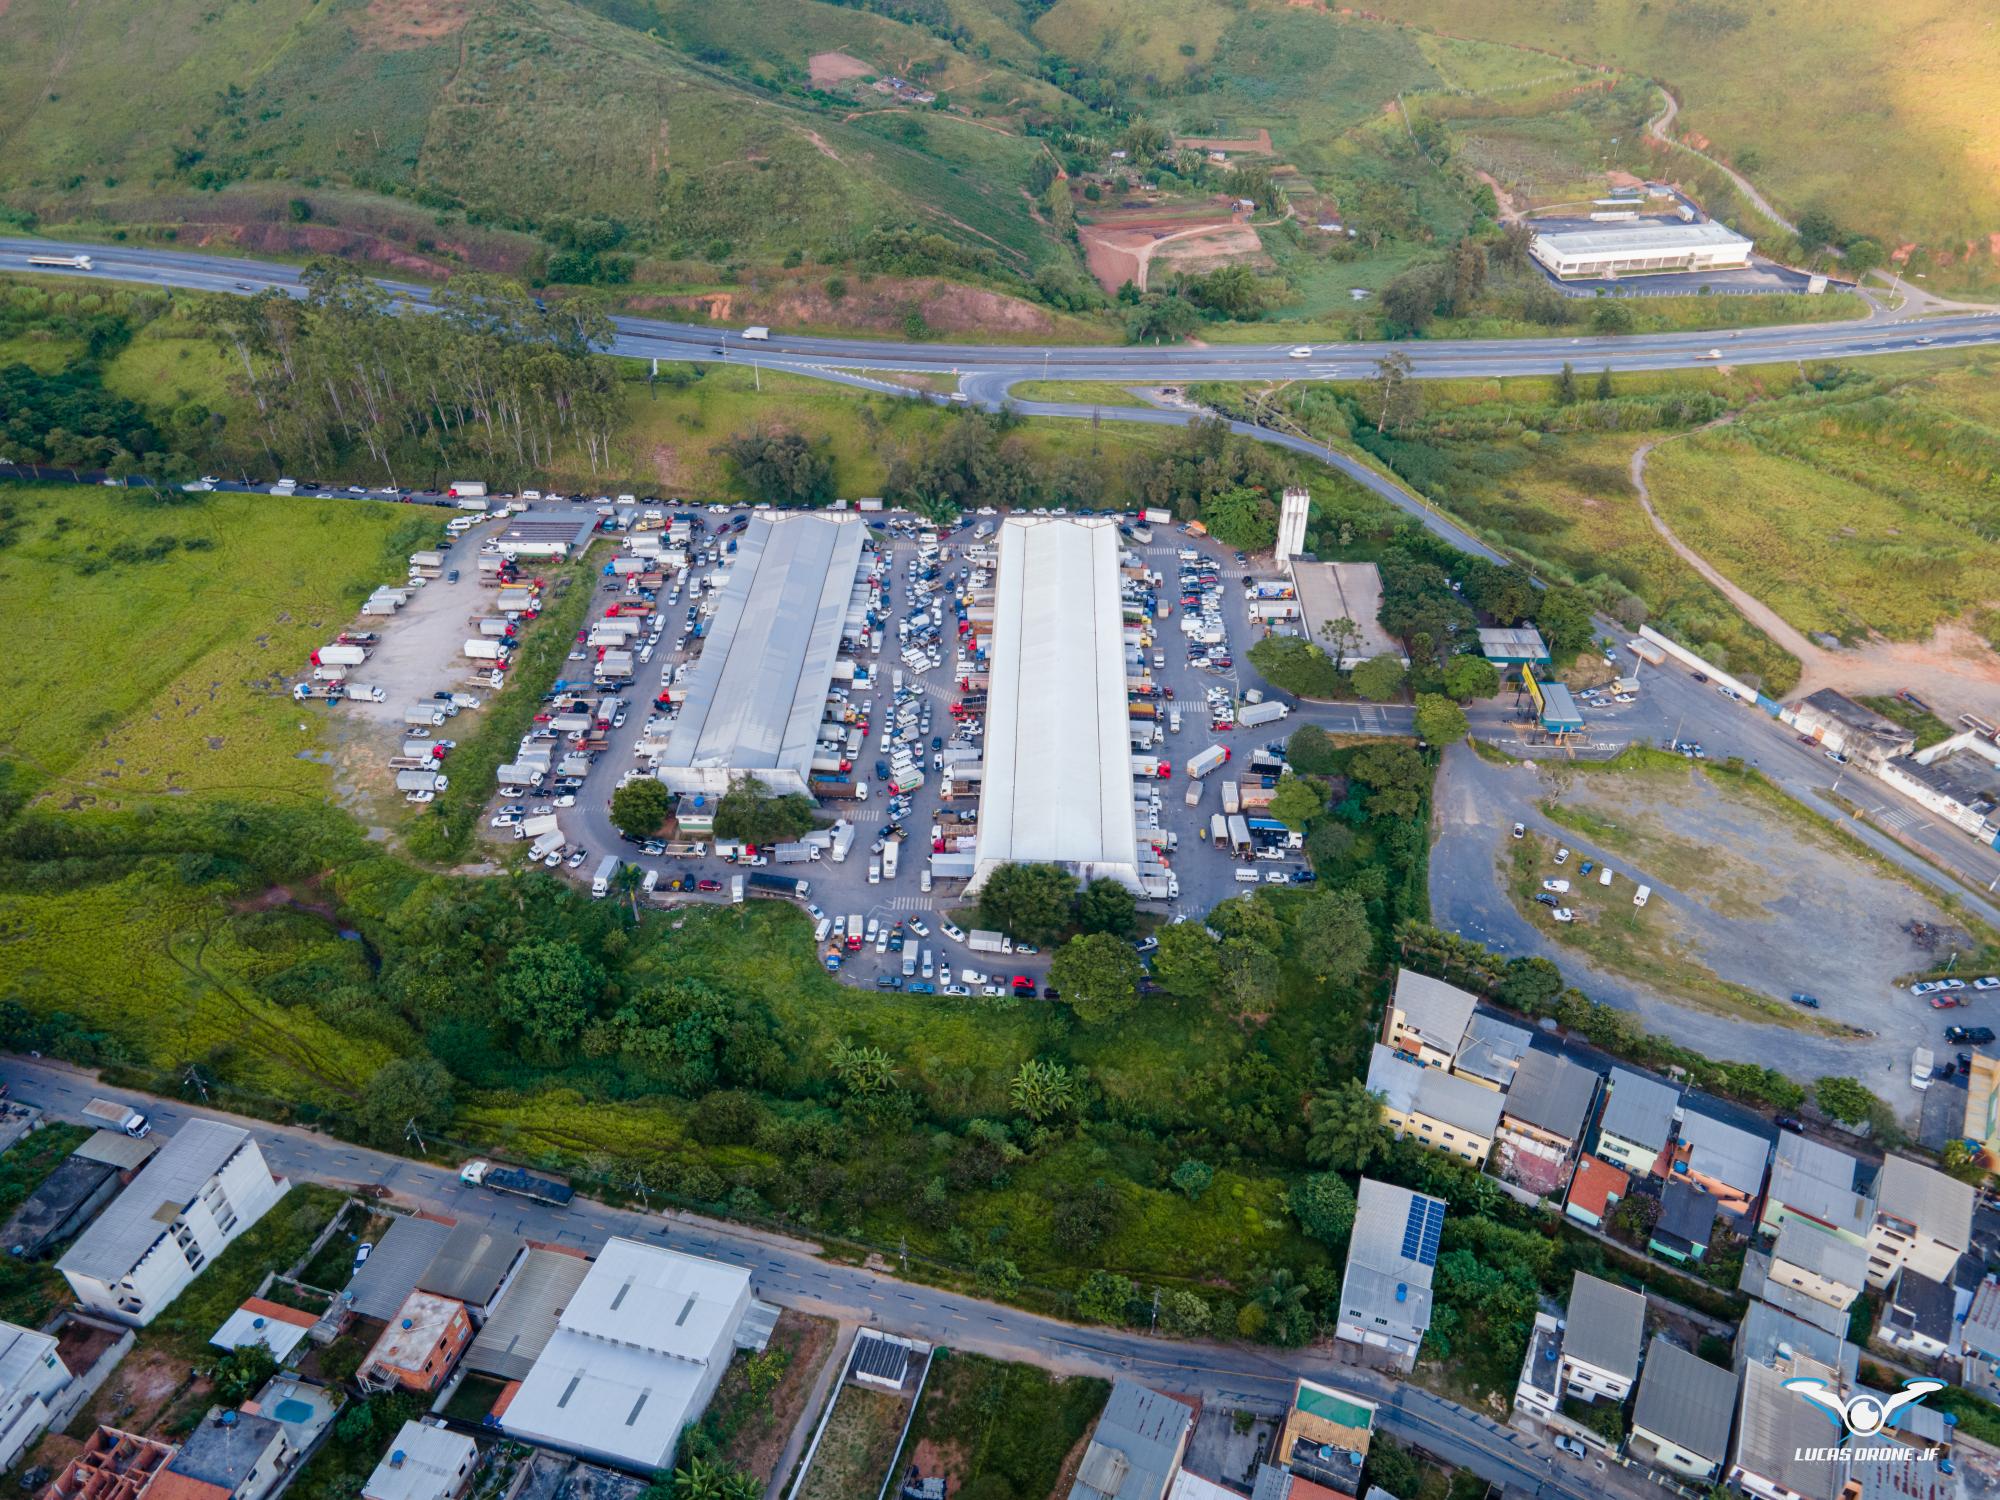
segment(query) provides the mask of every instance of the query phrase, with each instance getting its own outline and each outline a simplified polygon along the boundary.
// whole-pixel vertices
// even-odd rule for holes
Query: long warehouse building
[[[1139,881],[1118,532],[1115,519],[1013,516],[999,528],[981,800],[971,892],[977,892],[995,868],[1008,863],[1056,863],[1085,880],[1108,876],[1138,891]]]
[[[1641,220],[1623,224],[1597,225],[1587,229],[1559,229],[1536,231],[1530,243],[1531,255],[1559,279],[1598,279],[1636,274],[1741,269],[1749,266],[1754,242],[1717,222],[1682,223]]]
[[[722,794],[736,777],[752,776],[778,794],[804,793],[839,649],[860,604],[856,590],[866,528],[858,517],[759,512],[744,533],[664,753],[656,762],[658,778],[674,793]]]

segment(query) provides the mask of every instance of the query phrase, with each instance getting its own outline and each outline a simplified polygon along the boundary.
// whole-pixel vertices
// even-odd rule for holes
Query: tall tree
[[[1381,1096],[1368,1091],[1361,1079],[1349,1078],[1335,1089],[1316,1094],[1310,1107],[1307,1155],[1315,1163],[1343,1172],[1361,1172],[1384,1147]]]

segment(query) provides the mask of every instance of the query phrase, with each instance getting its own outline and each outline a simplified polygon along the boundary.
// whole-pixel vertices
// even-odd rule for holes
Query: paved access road
[[[676,360],[751,359],[764,366],[832,380],[855,368],[955,374],[1000,373],[1012,381],[1043,377],[1119,381],[1156,381],[1366,378],[1386,353],[1407,355],[1417,376],[1439,378],[1555,373],[1565,362],[1587,370],[1636,371],[1699,366],[1713,349],[1730,363],[1784,362],[2000,343],[2000,311],[1950,315],[1918,322],[1888,319],[1746,330],[1618,337],[1344,343],[1315,347],[1309,357],[1293,358],[1290,346],[1222,344],[1208,347],[990,346],[772,334],[767,340],[747,341],[732,330],[631,317],[616,318],[615,354]],[[297,295],[301,272],[293,266],[159,248],[0,238],[0,270],[25,271],[29,255],[87,255],[94,269],[56,273],[190,290],[246,295],[270,288]],[[380,284],[418,309],[428,306],[432,289],[418,284],[383,280]],[[1127,420],[1130,408],[1107,408],[1105,419]]]
[[[294,1182],[386,1189],[396,1203],[511,1231],[530,1239],[595,1251],[614,1235],[630,1237],[749,1268],[759,1297],[782,1306],[1061,1372],[1132,1378],[1157,1387],[1269,1412],[1283,1408],[1299,1375],[1330,1381],[1382,1403],[1380,1423],[1387,1432],[1498,1482],[1555,1500],[1603,1500],[1606,1488],[1631,1497],[1655,1496],[1655,1487],[1621,1469],[1572,1459],[1481,1414],[1335,1359],[1327,1346],[1288,1353],[1208,1342],[1182,1342],[1099,1327],[1082,1327],[822,1258],[812,1243],[688,1213],[650,1214],[578,1199],[566,1210],[524,1203],[459,1183],[455,1172],[356,1146],[311,1131],[98,1086],[91,1074],[47,1059],[8,1057],[6,1067],[13,1098],[40,1107],[52,1117],[86,1124],[80,1109],[100,1091],[142,1103],[159,1129],[171,1133],[193,1118],[221,1118],[252,1131],[270,1166]]]

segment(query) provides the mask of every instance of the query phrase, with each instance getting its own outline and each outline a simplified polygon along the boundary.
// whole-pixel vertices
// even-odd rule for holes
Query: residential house
[[[1983,1393],[2000,1394],[2000,1279],[1989,1274],[1974,1288],[1971,1302],[1960,1328],[1962,1380],[1970,1387]]]
[[[1549,1312],[1537,1311],[1515,1393],[1515,1407],[1546,1423],[1558,1415],[1562,1398],[1560,1379],[1564,1324]]]
[[[1886,1296],[1875,1335],[1885,1343],[1915,1360],[1927,1363],[1944,1357],[1951,1349],[1954,1339],[1957,1288],[1950,1279],[1939,1283],[1906,1266],[1897,1276]]]
[[[1274,1451],[1281,1465],[1292,1474],[1345,1495],[1356,1495],[1371,1442],[1376,1413],[1376,1404],[1325,1384],[1299,1379]]]
[[[1193,1426],[1193,1412],[1185,1403],[1125,1379],[1116,1380],[1078,1467],[1068,1500],[1162,1500],[1184,1457]]]
[[[1592,1155],[1584,1154],[1572,1178],[1564,1207],[1566,1216],[1595,1228],[1602,1228],[1612,1210],[1629,1192],[1630,1182],[1626,1172]]]
[[[1769,1137],[1700,1109],[1691,1098],[1683,1104],[1678,1146],[1672,1155],[1671,1171],[1715,1198],[1723,1216],[1746,1222],[1745,1233],[1755,1221],[1755,1208],[1762,1197],[1772,1145]]]
[[[1582,1140],[1600,1080],[1596,1073],[1556,1053],[1532,1051],[1523,1059],[1506,1101],[1500,1124],[1501,1134],[1522,1147],[1561,1158],[1575,1150]]]
[[[1829,1331],[1758,1299],[1750,1302],[1734,1342],[1734,1368],[1739,1374],[1747,1364],[1756,1363],[1778,1370],[1783,1376],[1818,1375],[1851,1387],[1858,1371],[1859,1347],[1845,1340],[1842,1331]]]
[[[517,1235],[469,1223],[456,1226],[417,1283],[418,1289],[461,1303],[476,1327],[484,1324],[510,1286],[529,1253],[526,1240]]]
[[[389,1449],[361,1488],[362,1500],[455,1500],[465,1493],[478,1462],[478,1449],[471,1438],[443,1427],[406,1420]]]
[[[1822,689],[1789,706],[1799,732],[1810,736],[1830,750],[1842,752],[1872,768],[1908,753],[1915,748],[1916,732],[1860,704],[1833,689]]]
[[[1422,1066],[1387,1045],[1376,1043],[1372,1048],[1366,1088],[1383,1096],[1384,1122],[1398,1137],[1406,1134],[1432,1148],[1447,1152],[1475,1165],[1483,1164],[1490,1150],[1503,1103],[1501,1094],[1438,1068]]]
[[[1787,1219],[1770,1254],[1769,1278],[1844,1313],[1860,1294],[1867,1280],[1868,1251],[1862,1244],[1828,1233],[1800,1219]]]
[[[1522,1060],[1531,1049],[1532,1033],[1525,1028],[1491,1015],[1475,1013],[1467,1024],[1464,1039],[1451,1065],[1452,1074],[1504,1094],[1512,1084]]]
[[[57,1264],[81,1304],[89,1311],[136,1326],[146,1325],[225,1247],[257,1222],[290,1185],[272,1175],[254,1139],[242,1128],[199,1117],[189,1121],[72,1245]]]
[[[1872,1219],[1872,1207],[1866,1194],[1856,1189],[1864,1166],[1856,1157],[1796,1132],[1784,1131],[1778,1137],[1759,1226],[1763,1233],[1776,1236],[1788,1222],[1800,1221],[1859,1246],[1866,1246]]]
[[[1579,1271],[1574,1276],[1565,1321],[1559,1371],[1560,1382],[1566,1394],[1591,1403],[1604,1398],[1622,1404],[1637,1380],[1644,1338],[1645,1296]]]
[[[1654,1172],[1673,1135],[1681,1094],[1674,1087],[1628,1069],[1615,1067],[1609,1073],[1595,1154],[1639,1178]]]
[[[0,1470],[11,1469],[23,1451],[41,1435],[50,1422],[50,1405],[69,1384],[73,1376],[59,1354],[55,1336],[0,1321]]]
[[[1691,1264],[1703,1258],[1711,1241],[1720,1209],[1716,1199],[1684,1179],[1673,1178],[1665,1183],[1661,1196],[1661,1208],[1649,1238],[1649,1250],[1679,1264]]]
[[[250,1344],[263,1344],[281,1365],[319,1321],[315,1315],[259,1297],[251,1297],[235,1310],[209,1340],[213,1346],[232,1351]]]
[[[1402,968],[1384,1018],[1383,1042],[1428,1066],[1448,1068],[1461,1047],[1477,1002],[1472,994],[1425,975]]]
[[[43,1493],[42,1500],[139,1500],[176,1451],[172,1444],[101,1425],[85,1441],[79,1453],[68,1462]]]
[[[683,1429],[701,1416],[732,1356],[740,1330],[753,1305],[750,1273],[742,1268],[623,1238],[610,1239],[563,1309],[556,1329],[500,1419],[508,1435],[633,1469],[654,1470],[667,1465]]]
[[[1727,1460],[1737,1394],[1737,1376],[1656,1335],[1648,1350],[1627,1440],[1627,1452],[1632,1458],[1668,1471],[1699,1486],[1709,1484]]]
[[[1874,1220],[1868,1239],[1868,1284],[1877,1289],[1886,1288],[1899,1269],[1909,1267],[1934,1280],[1949,1280],[1959,1257],[1969,1249],[1976,1192],[1972,1186],[1915,1161],[1893,1155],[1886,1158],[1876,1183]]]
[[[1960,1135],[1975,1146],[1977,1163],[1990,1172],[2000,1168],[2000,1058],[1974,1051],[1970,1059],[1964,1116]]]
[[[472,1321],[464,1305],[453,1299],[420,1290],[412,1292],[384,1329],[362,1364],[358,1379],[363,1388],[385,1390],[395,1387],[417,1392],[436,1391],[447,1380],[473,1337]]]
[[[1784,1387],[1785,1375],[1754,1361],[1745,1367],[1738,1399],[1733,1447],[1726,1473],[1727,1481],[1758,1500],[1836,1500],[1844,1480],[1844,1465],[1814,1455],[1837,1444],[1838,1431],[1829,1425],[1825,1411]]]
[[[280,1486],[299,1457],[289,1426],[272,1418],[244,1412],[211,1408],[206,1417],[182,1442],[178,1450],[147,1487],[144,1500],[263,1500]]]
[[[1335,1337],[1371,1352],[1395,1369],[1411,1370],[1432,1313],[1431,1286],[1446,1209],[1444,1202],[1395,1185],[1363,1177],[1361,1181],[1340,1299]]]
[[[1849,1321],[1849,1314],[1803,1288],[1774,1277],[1771,1252],[1759,1250],[1746,1251],[1738,1288],[1753,1298],[1766,1302],[1832,1334],[1844,1335]]]

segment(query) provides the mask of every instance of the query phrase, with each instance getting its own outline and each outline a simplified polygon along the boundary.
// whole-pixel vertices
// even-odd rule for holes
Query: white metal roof
[[[1000,526],[983,781],[976,850],[975,889],[999,864],[1054,861],[1087,878],[1110,876],[1136,888],[1138,880],[1118,539],[1115,519],[1013,516]]]
[[[750,1275],[745,1269],[623,1239],[611,1239],[564,1309],[559,1325],[505,1412],[503,1427],[518,1437],[644,1469],[667,1463],[682,1426],[695,1419],[712,1363],[730,1358],[735,1331],[750,1303]]]
[[[1713,220],[1696,223],[1669,223],[1644,219],[1624,225],[1537,233],[1535,239],[1552,253],[1567,258],[1601,255],[1638,255],[1676,252],[1698,247],[1741,245],[1746,256],[1752,247],[1752,240]]]
[[[363,1500],[443,1500],[460,1492],[477,1458],[477,1447],[470,1437],[439,1427],[407,1420],[361,1490]]]
[[[58,1269],[112,1283],[122,1279],[140,1262],[205,1186],[252,1139],[246,1130],[214,1120],[190,1119],[99,1218],[84,1231],[58,1263]]]
[[[675,771],[709,771],[725,784],[730,773],[776,770],[791,772],[802,785],[809,766],[859,566],[865,527],[857,516],[759,513],[745,531],[666,749],[658,762],[670,786],[681,787]]]

